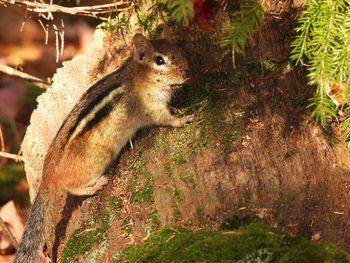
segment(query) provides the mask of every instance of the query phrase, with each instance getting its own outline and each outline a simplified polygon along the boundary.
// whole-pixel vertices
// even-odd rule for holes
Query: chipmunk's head
[[[189,72],[187,60],[185,58],[177,47],[166,40],[159,40],[151,41],[149,40],[141,34],[136,34],[133,39],[134,47],[134,61],[137,66],[137,70],[147,82],[151,83],[159,87],[163,87],[171,89],[176,89],[189,79]]]

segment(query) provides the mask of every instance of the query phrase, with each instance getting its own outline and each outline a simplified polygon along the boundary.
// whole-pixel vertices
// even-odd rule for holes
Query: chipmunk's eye
[[[154,60],[157,65],[164,65],[165,63],[165,61],[163,57],[161,56],[156,56],[155,55]]]

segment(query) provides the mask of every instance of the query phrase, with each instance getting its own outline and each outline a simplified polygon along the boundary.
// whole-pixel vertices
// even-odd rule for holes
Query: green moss
[[[350,262],[350,256],[346,252],[339,248],[327,242],[321,241],[315,242],[303,240],[297,241],[295,245],[289,248],[284,248],[279,251],[275,254],[273,258],[274,262],[285,263],[319,263],[327,262],[330,263],[332,262],[337,263],[345,262]]]
[[[169,148],[165,146],[169,145],[169,143],[168,136],[169,132],[168,130],[164,132],[159,132],[155,135],[153,151],[156,153],[158,153],[160,149],[165,152],[163,153],[167,155]]]
[[[153,203],[153,189],[154,179],[152,175],[146,170],[146,160],[142,159],[141,152],[138,152],[133,159],[128,162],[129,166],[129,170],[134,174],[129,180],[126,187],[127,191],[131,192],[131,202],[137,202],[151,204]]]
[[[96,216],[93,220],[84,222],[83,221],[82,226],[73,233],[68,240],[67,244],[62,254],[62,263],[76,262],[77,258],[82,255],[86,255],[89,253],[93,253],[97,257],[102,253],[101,249],[106,249],[100,247],[101,243],[107,238],[109,229],[111,224],[111,220],[115,215],[119,216],[120,210],[122,207],[122,201],[120,197],[112,197],[109,201],[109,209],[102,213]],[[90,251],[98,245],[98,249],[93,252]]]
[[[154,231],[159,228],[160,224],[160,222],[157,211],[155,210],[151,212],[150,212],[148,216],[148,228],[150,231]]]
[[[178,207],[176,206],[178,205],[174,205],[173,215],[174,221],[175,223],[179,221],[180,221],[181,217],[181,213]]]
[[[198,221],[202,223],[202,221],[203,223],[205,219],[205,215],[203,206],[200,206],[196,208],[196,214]]]
[[[136,156],[132,159],[128,161],[129,167],[129,168],[135,176],[136,175],[140,175],[143,171],[144,173],[144,168],[146,164],[146,160],[143,159],[140,152],[134,155]]]
[[[174,164],[178,165],[182,165],[186,163],[186,158],[185,160],[184,156],[180,155],[178,155],[174,157],[173,162]]]
[[[191,219],[188,219],[184,221],[183,224],[185,227],[190,228],[194,226],[194,225]]]
[[[238,229],[243,226],[254,222],[262,222],[262,220],[255,215],[248,211],[244,210],[239,210],[241,211],[238,211],[231,216],[224,220],[224,221],[221,226],[221,229],[224,230],[231,230]]]
[[[129,218],[127,218],[123,221],[123,225],[122,227],[124,230],[124,232],[126,236],[130,236],[132,233],[132,226],[131,226]]]
[[[241,74],[236,75],[232,74],[219,73],[202,75],[201,81],[197,83],[195,87],[185,88],[178,100],[179,108],[182,108],[185,114],[195,113],[196,117],[195,122],[179,132],[176,139],[182,143],[178,151],[175,150],[174,156],[182,156],[186,161],[192,154],[196,154],[207,148],[211,142],[219,143],[222,148],[222,152],[226,152],[242,135],[242,118],[244,113],[235,103],[233,99],[238,88],[242,86],[244,82]],[[232,100],[227,98],[232,96]]]
[[[138,190],[132,193],[131,200],[133,202],[137,202],[149,204],[152,204],[154,200],[153,199],[153,179],[147,178],[142,182],[143,184],[143,186]]]
[[[196,184],[192,176],[188,174],[184,173],[179,173],[179,175],[178,175],[181,181],[188,185],[190,185],[193,190],[196,186]]]
[[[137,176],[132,176],[128,182],[126,186],[126,190],[132,192],[134,192],[135,191],[137,186],[138,180]]]
[[[176,187],[173,188],[173,192],[172,194],[174,199],[178,202],[183,202],[184,200],[183,201],[183,197],[182,195]]]
[[[349,262],[350,255],[341,249],[326,242],[319,242],[309,241],[299,238],[293,238],[261,222],[253,222],[235,231],[222,231],[210,232],[202,231],[192,232],[183,229],[166,227],[163,230],[157,231],[141,245],[127,247],[120,253],[114,257],[116,262],[147,262],[151,263],[162,262],[257,262],[320,262]]]
[[[96,263],[103,262],[104,257],[107,252],[108,254],[108,249],[109,245],[108,242],[104,242],[101,244],[96,248],[91,251],[88,252],[84,259],[84,263]]]
[[[166,164],[164,165],[164,169],[165,173],[169,176],[168,177],[173,179],[174,177],[173,171],[170,165]]]
[[[180,166],[188,163],[191,157],[201,152],[209,147],[213,142],[221,146],[224,153],[234,145],[242,135],[242,121],[244,113],[234,102],[236,101],[228,99],[228,96],[234,98],[234,94],[243,82],[243,77],[239,73],[237,78],[234,74],[217,73],[203,75],[200,81],[194,86],[184,88],[175,101],[175,106],[181,110],[181,116],[195,113],[195,118],[194,122],[186,127],[179,129],[168,129],[155,135],[154,152],[157,153],[160,151],[174,164]]]
[[[111,210],[114,214],[119,215],[120,211],[123,206],[123,202],[121,198],[119,196],[116,196],[112,197],[109,201],[109,206]]]
[[[82,227],[75,231],[69,239],[66,247],[63,252],[62,257],[62,262],[67,263],[74,262],[78,255],[83,255],[87,252],[91,250],[94,246],[101,243],[105,239],[110,223],[111,214],[108,210],[102,214],[96,217],[94,221],[90,222],[83,223]]]

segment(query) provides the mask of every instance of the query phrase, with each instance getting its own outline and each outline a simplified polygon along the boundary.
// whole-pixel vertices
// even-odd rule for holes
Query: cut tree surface
[[[152,230],[168,224],[175,224],[194,229],[217,229],[228,216],[239,209],[255,209],[270,218],[271,223],[291,233],[328,240],[350,249],[348,226],[349,219],[350,159],[346,146],[312,121],[306,108],[313,89],[307,86],[306,74],[303,70],[293,67],[288,59],[295,20],[298,13],[298,1],[268,1],[271,5],[264,24],[246,49],[245,56],[238,59],[237,68],[233,71],[229,56],[221,59],[222,50],[218,48],[216,40],[220,37],[220,29],[213,33],[185,32],[182,44],[187,54],[196,80],[177,95],[175,103],[185,114],[195,113],[196,121],[184,129],[157,128],[140,132],[134,141],[134,150],[127,149],[113,166],[110,172],[113,176],[109,185],[95,197],[86,199],[70,197],[57,228],[55,245],[56,255],[64,262],[105,262],[127,245],[140,242],[146,238]],[[32,122],[23,145],[27,171],[32,182],[39,178],[36,174],[41,170],[42,160],[48,145],[65,116],[74,104],[70,89],[79,87],[75,100],[97,78],[91,72],[99,68],[98,77],[107,73],[100,64],[95,61],[99,55],[86,54],[70,62],[56,75],[54,88],[39,99],[38,111],[33,115]],[[51,93],[66,99],[54,104],[46,97]],[[56,119],[51,118],[51,113],[62,107],[66,110]],[[111,59],[120,63],[122,56],[114,52]],[[79,71],[91,59],[85,75]],[[70,68],[71,74],[66,75],[64,68]],[[83,79],[85,84],[74,82]]]

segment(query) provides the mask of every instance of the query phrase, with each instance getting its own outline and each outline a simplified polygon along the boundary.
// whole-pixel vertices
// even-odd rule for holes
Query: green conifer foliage
[[[255,30],[257,29],[264,18],[264,10],[259,0],[243,0],[237,8],[232,1],[227,1],[226,5],[226,9],[230,16],[231,20],[230,24],[226,30],[226,36],[222,40],[222,46],[232,46],[235,51],[240,52],[243,50],[245,44]]]
[[[193,1],[183,0],[177,0],[175,1],[168,1],[168,8],[171,16],[174,21],[178,22],[186,22],[192,18],[194,17]]]
[[[221,43],[224,46],[232,47],[237,52],[241,52],[243,49],[245,44],[255,30],[257,29],[264,18],[264,10],[260,0],[244,0],[240,1],[222,0],[216,0],[217,4],[222,6],[223,10],[228,13],[230,19],[230,23],[226,29],[226,33]],[[162,0],[161,2],[168,5],[167,6],[171,19],[179,23],[188,22],[196,15],[193,4],[197,1],[185,0]],[[215,0],[209,0],[214,2]]]
[[[297,36],[292,45],[293,48],[291,58],[295,60],[297,64],[306,65],[308,70],[309,85],[317,87],[309,107],[313,109],[312,116],[323,125],[325,125],[338,114],[342,114],[349,111],[348,106],[349,98],[347,90],[349,89],[350,63],[350,0],[304,0],[303,3],[305,9],[299,21],[299,26],[296,28]],[[348,120],[343,123],[343,130],[345,133],[350,125]],[[348,131],[346,136],[349,137]]]

